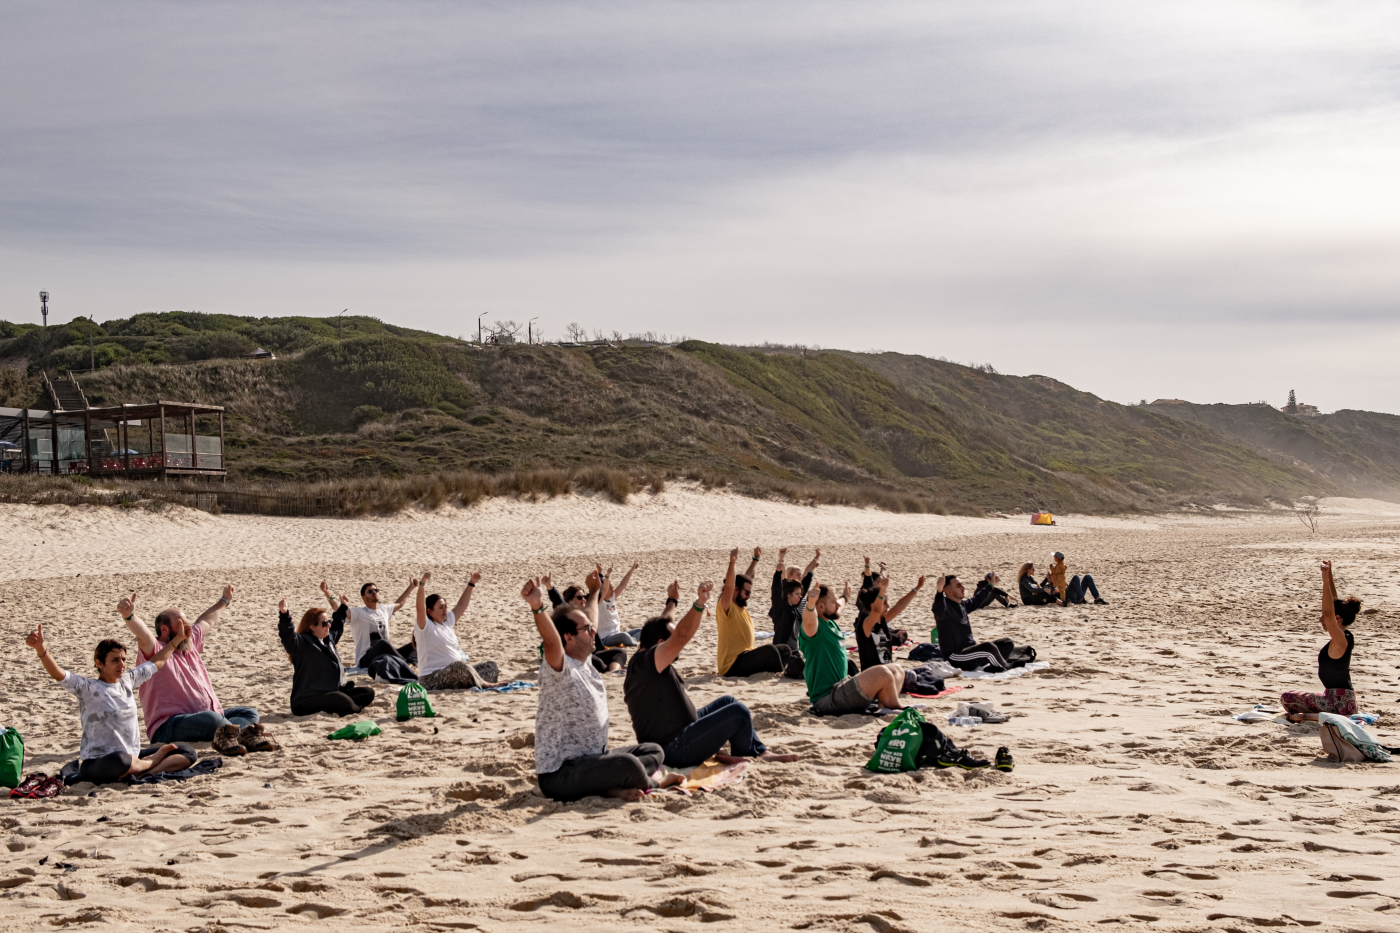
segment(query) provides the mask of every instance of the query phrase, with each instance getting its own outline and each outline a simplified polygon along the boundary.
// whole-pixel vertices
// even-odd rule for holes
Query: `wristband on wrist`
[[[667,597],[666,602],[668,604],[674,604],[678,605],[678,599]]]
[[[465,585],[469,588],[474,588],[476,584],[472,582],[469,582]]]
[[[127,616],[123,616],[124,621],[131,621],[134,617],[134,613],[131,615]]]
[[[697,601],[693,605],[692,607],[695,611],[703,613],[705,610],[705,606]]]
[[[534,609],[532,606],[532,614],[538,614],[545,613],[547,610],[542,606]]]

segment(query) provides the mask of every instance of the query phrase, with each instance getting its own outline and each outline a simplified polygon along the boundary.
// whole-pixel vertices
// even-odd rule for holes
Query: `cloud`
[[[54,292],[56,306],[103,317],[176,307],[257,314],[355,311],[454,332],[479,310],[541,319],[554,334],[570,319],[611,329],[681,331],[711,339],[785,339],[798,332],[831,346],[882,346],[993,362],[1004,370],[1045,372],[1114,398],[1189,394],[1169,381],[1202,362],[1219,397],[1253,398],[1268,368],[1220,367],[1216,346],[1234,346],[1243,362],[1251,329],[1321,341],[1339,359],[1355,333],[1373,334],[1369,347],[1393,346],[1400,218],[1400,76],[1394,65],[1400,15],[1381,4],[1219,1],[1215,2],[1029,4],[452,3],[9,5],[0,53],[0,298],[26,309],[39,286]],[[1400,410],[1400,392],[1357,381],[1347,397]],[[1163,325],[1180,327],[1185,358],[1161,353]],[[1100,367],[1067,356],[1090,333]]]

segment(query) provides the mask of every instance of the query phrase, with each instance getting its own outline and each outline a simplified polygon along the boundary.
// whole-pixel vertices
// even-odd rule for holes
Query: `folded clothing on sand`
[[[516,680],[506,684],[490,687],[472,688],[474,692],[492,692],[505,693],[514,692],[520,690],[536,688],[538,684],[533,682]]]

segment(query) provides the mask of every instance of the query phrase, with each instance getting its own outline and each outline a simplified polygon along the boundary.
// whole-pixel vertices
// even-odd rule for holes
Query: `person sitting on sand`
[[[1350,628],[1361,609],[1360,600],[1349,596],[1345,601],[1337,599],[1331,564],[1329,560],[1321,565],[1323,585],[1321,623],[1330,639],[1318,653],[1318,674],[1325,691],[1321,695],[1299,691],[1291,691],[1281,694],[1281,702],[1291,722],[1318,721],[1318,713],[1332,713],[1343,716],[1349,716],[1359,711],[1349,670],[1355,642]]]
[[[1105,605],[1106,601],[1101,599],[1092,575],[1086,574],[1082,576],[1076,575],[1066,583],[1067,570],[1063,552],[1056,551],[1053,555],[1050,577],[1060,595],[1059,603],[1063,606],[1086,603],[1086,594],[1092,594],[1095,605]]]
[[[620,581],[615,586],[611,581],[612,567],[603,574],[599,606],[598,641],[603,648],[635,647],[637,643],[631,634],[622,630],[620,616],[617,609],[616,600],[627,587],[633,574],[640,565],[634,562]]]
[[[774,628],[772,644],[788,646],[791,656],[782,676],[793,679],[803,679],[803,662],[798,646],[798,633],[801,623],[801,613],[797,608],[802,595],[809,588],[813,572],[820,566],[820,549],[816,549],[815,555],[803,571],[795,567],[788,567],[785,563],[787,548],[781,548],[773,577],[769,616]]]
[[[717,639],[717,671],[721,676],[745,677],[764,672],[783,673],[789,666],[793,650],[787,645],[775,643],[756,647],[753,621],[747,607],[752,591],[753,579],[762,548],[755,548],[751,562],[745,574],[736,576],[736,564],[739,552],[736,548],[731,551],[724,585],[716,609]]]
[[[367,582],[361,585],[360,594],[364,607],[350,607],[344,599],[333,596],[327,580],[322,580],[319,587],[329,603],[333,613],[345,604],[349,612],[348,621],[353,641],[353,667],[362,667],[362,659],[373,643],[372,633],[377,633],[379,638],[389,643],[389,624],[394,613],[403,607],[414,590],[416,581],[410,580],[408,587],[394,603],[385,605],[379,598],[380,592],[376,582]]]
[[[1036,582],[1034,565],[1029,562],[1022,564],[1018,572],[1018,587],[1022,605],[1029,606],[1048,605],[1055,601],[1055,594],[1047,589],[1044,585]]]
[[[498,668],[492,661],[474,665],[468,664],[469,656],[461,650],[456,631],[456,625],[466,612],[481,574],[473,572],[453,610],[448,610],[444,599],[438,594],[424,595],[433,573],[425,571],[417,581],[415,634],[417,639],[419,682],[425,689],[432,690],[480,688],[497,685]]]
[[[999,576],[994,572],[989,572],[976,585],[973,599],[981,605],[989,605],[994,601],[999,603],[1003,608],[1010,609],[1016,608],[1016,604],[1010,601],[1008,592],[999,588]],[[985,595],[983,591],[987,591]]]
[[[938,578],[937,589],[932,608],[935,619],[937,638],[942,655],[950,664],[963,670],[1004,671],[1015,665],[1018,659],[1011,657],[1015,644],[1011,638],[1001,638],[979,643],[973,635],[968,613],[983,607],[985,602],[979,604],[976,599],[965,599],[965,588],[955,574]],[[983,599],[990,602],[990,594],[984,591]]]
[[[544,576],[542,580],[553,608],[567,604],[581,611],[585,608],[591,595],[600,592],[604,573],[599,563],[593,572],[586,577],[584,587],[572,584],[566,587],[562,595],[552,585],[549,575]],[[591,663],[602,673],[612,673],[622,670],[627,662],[627,652],[621,647],[605,647],[595,631],[594,649],[591,655]]]
[[[97,678],[86,678],[59,668],[46,646],[42,624],[26,636],[26,645],[35,650],[48,675],[77,697],[82,731],[77,782],[111,783],[142,774],[179,771],[191,767],[199,757],[193,748],[184,743],[161,743],[143,748],[140,744],[135,690],[164,668],[180,645],[191,637],[191,627],[183,620],[172,623],[164,645],[147,660],[128,672],[126,649],[120,642],[108,639],[99,642],[93,655]]]
[[[259,712],[251,706],[222,707],[202,658],[207,636],[234,598],[233,586],[225,586],[220,598],[190,626],[182,610],[171,607],[160,612],[155,619],[155,634],[135,613],[136,592],[118,602],[117,611],[136,640],[140,660],[150,660],[168,643],[173,632],[182,625],[190,628],[191,636],[182,643],[171,659],[140,688],[139,697],[150,742],[162,745],[174,742],[210,742],[219,753],[236,757],[250,751],[273,751],[280,747],[259,723]]]
[[[341,716],[359,713],[373,702],[376,692],[370,687],[358,687],[344,679],[344,668],[338,650],[349,606],[342,600],[333,617],[323,608],[308,609],[294,631],[286,599],[279,602],[278,634],[285,649],[293,664],[294,670],[289,707],[294,716],[303,716],[323,712]]]
[[[820,716],[864,712],[874,701],[884,708],[901,709],[899,694],[905,680],[902,668],[895,664],[881,664],[849,676],[847,657],[838,620],[842,607],[849,596],[849,584],[842,598],[837,597],[834,589],[821,585],[814,579],[811,588],[802,597],[803,620],[799,633],[799,644],[805,663],[804,677],[812,707]]]
[[[651,742],[663,748],[665,762],[671,767],[694,767],[714,756],[725,762],[746,758],[786,761],[798,760],[796,755],[779,755],[768,751],[756,734],[748,707],[731,696],[722,696],[696,711],[674,662],[695,635],[703,619],[713,584],[706,580],[698,586],[695,602],[677,624],[674,617],[679,597],[679,582],[671,583],[663,614],[643,624],[639,648],[629,663],[624,688],[625,700],[638,742]],[[728,744],[730,756],[718,754]]]
[[[588,796],[605,795],[633,801],[641,799],[645,791],[682,782],[680,775],[663,771],[664,752],[660,745],[648,743],[608,750],[609,720],[606,691],[601,673],[591,662],[596,622],[598,589],[591,589],[582,610],[565,601],[551,613],[544,606],[547,591],[541,578],[526,580],[520,594],[529,607],[543,645],[535,726],[535,765],[541,794],[558,801],[574,801]]]
[[[895,638],[888,623],[901,614],[921,591],[926,579],[922,575],[915,586],[892,606],[888,605],[885,593],[890,579],[883,569],[878,576],[866,575],[864,579],[871,582],[857,594],[857,616],[855,628],[860,666],[863,670],[883,664],[892,664]]]

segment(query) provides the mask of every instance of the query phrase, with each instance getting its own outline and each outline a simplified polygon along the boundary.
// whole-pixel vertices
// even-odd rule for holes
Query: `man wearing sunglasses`
[[[360,591],[364,607],[348,607],[348,598],[343,595],[338,598],[332,596],[327,580],[322,580],[319,587],[328,600],[332,611],[337,611],[343,602],[347,605],[349,613],[348,620],[350,632],[353,639],[353,667],[361,667],[363,657],[371,646],[373,632],[386,642],[389,642],[389,623],[394,613],[403,607],[415,589],[416,581],[412,581],[393,604],[384,604],[380,599],[380,591],[376,583],[370,582],[363,584]]]

